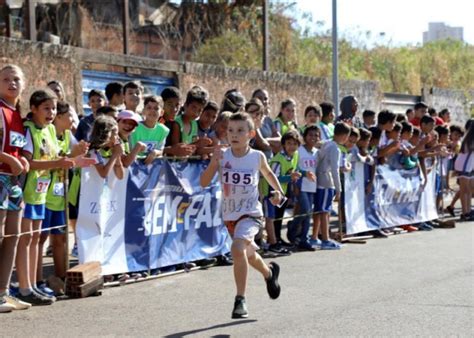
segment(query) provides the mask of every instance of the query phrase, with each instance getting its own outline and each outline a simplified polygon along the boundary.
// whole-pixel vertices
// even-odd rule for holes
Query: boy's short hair
[[[215,101],[209,100],[206,105],[203,109],[203,111],[207,111],[211,110],[217,112],[219,111],[219,107],[217,103]]]
[[[405,115],[407,115],[414,112],[415,111],[411,108],[408,108],[405,113]]]
[[[301,143],[300,137],[299,133],[295,130],[290,130],[284,134],[281,139],[281,144],[283,145],[289,140],[293,140],[298,143],[299,146]]]
[[[410,134],[413,130],[413,125],[407,122],[402,122],[401,125],[402,126],[401,133],[410,132]]]
[[[242,121],[246,122],[247,126],[248,126],[250,131],[255,130],[255,126],[252,118],[248,113],[242,112],[233,113],[228,111],[224,111],[219,114],[218,119],[219,121],[223,121],[227,118],[229,122],[232,121]],[[225,117],[228,116],[228,118]]]
[[[420,128],[413,126],[413,136],[417,137],[421,135],[421,131]]]
[[[334,136],[341,135],[349,135],[351,132],[351,127],[347,124],[343,122],[339,122],[335,124],[334,131]]]
[[[437,114],[437,112],[435,108],[433,107],[429,107],[428,110],[428,114],[431,116],[433,116]]]
[[[29,104],[30,102],[30,107],[38,107],[43,103],[47,101],[52,100],[57,102],[57,96],[51,89],[47,88],[46,89],[38,90],[32,93],[30,97]]]
[[[104,94],[101,90],[93,89],[89,92],[88,97],[89,101],[93,96],[98,96],[104,100],[105,102],[106,98]]]
[[[304,117],[306,117],[309,113],[309,112],[313,111],[317,114],[315,115],[321,116],[322,114],[322,110],[320,106],[321,105],[315,104],[314,105],[310,105],[306,107],[304,113]]]
[[[109,115],[109,113],[113,113],[115,115],[119,112],[114,108],[110,106],[104,106],[99,108],[98,108],[96,112],[96,116],[105,115]]]
[[[320,105],[322,112],[322,117],[327,117],[330,113],[334,111],[334,104],[330,102],[322,102]]]
[[[364,117],[362,118],[375,117],[376,113],[375,111],[369,110],[364,110],[362,116]]]
[[[434,118],[428,115],[424,115],[420,120],[420,125],[425,124],[429,124],[433,123],[434,125],[435,121]]]
[[[371,138],[372,134],[370,131],[364,128],[359,128],[360,139],[358,140],[363,141],[365,141]]]
[[[388,110],[385,109],[385,110],[380,111],[379,115],[378,113],[377,123],[381,125],[385,125],[385,124],[394,122],[396,118],[396,116],[392,111]]]
[[[144,89],[142,85],[139,81],[128,81],[123,87],[123,94],[125,94],[128,88],[129,89],[137,89],[141,92],[143,93]]]
[[[439,125],[435,127],[435,131],[441,136],[442,135],[448,135],[450,132],[449,128],[447,126]]]
[[[59,101],[57,102],[56,111],[56,115],[62,115],[67,113],[68,112],[69,112],[71,105],[67,102],[63,101]]]
[[[164,108],[163,107],[163,99],[159,96],[153,95],[149,95],[144,98],[144,106],[146,106],[149,102],[157,103],[160,109]]]
[[[371,136],[372,139],[379,139],[381,138],[382,130],[376,126],[372,127],[370,127],[369,130],[370,131],[372,135]]]
[[[194,86],[187,92],[186,99],[186,100],[184,104],[186,105],[190,104],[194,102],[197,102],[203,105],[207,105],[206,104],[209,99],[209,95],[207,91],[207,90],[202,87],[198,86]]]
[[[401,113],[397,113],[396,116],[396,122],[403,122],[407,121],[407,118],[405,114]]]
[[[450,113],[449,109],[447,108],[445,108],[441,110],[438,115],[440,116],[438,117],[442,117],[447,114]]]
[[[178,88],[171,86],[172,87],[167,87],[163,89],[160,95],[162,97],[163,101],[166,101],[170,99],[176,98],[180,99],[181,97],[181,95]]]
[[[358,128],[352,127],[351,128],[350,135],[349,137],[357,136],[355,137],[360,138],[360,134]]]
[[[123,84],[118,82],[110,82],[112,83],[108,83],[105,88],[105,94],[108,101],[109,101],[112,99],[114,95],[119,95],[123,93]]]
[[[221,106],[221,111],[227,111],[236,112],[240,110],[244,107],[245,103],[245,98],[241,92],[234,88],[229,90],[225,92],[223,100]]]
[[[311,125],[307,127],[306,127],[303,133],[303,138],[304,138],[310,133],[308,132],[314,131],[318,131],[316,132],[320,135],[321,132],[319,127],[315,125]]]
[[[456,132],[462,135],[463,137],[464,133],[464,128],[458,125],[452,125],[449,127],[450,131],[451,134],[455,132]]]
[[[395,121],[394,126],[392,130],[397,132],[401,131],[402,127],[401,123],[397,122],[396,123]]]
[[[421,101],[421,102],[416,103],[414,106],[414,110],[417,110],[423,108],[428,108],[428,104],[427,106],[425,103]]]

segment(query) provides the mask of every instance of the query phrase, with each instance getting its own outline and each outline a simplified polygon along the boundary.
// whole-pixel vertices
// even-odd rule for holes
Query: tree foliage
[[[368,48],[364,42],[364,38],[368,38],[372,32],[358,33],[351,32],[351,36],[339,40],[339,73],[342,79],[376,80],[380,83],[383,91],[400,93],[419,94],[422,88],[436,87],[469,90],[474,89],[474,46],[458,41],[447,40],[434,42],[423,45],[394,47],[386,44],[377,44]],[[292,13],[284,10],[282,4],[273,4],[270,11],[270,67],[272,71],[292,73],[320,77],[330,77],[331,71],[332,45],[330,31],[315,33],[295,28]],[[193,61],[245,68],[262,69],[262,8],[254,3],[250,6],[240,6],[237,19],[233,14],[232,24],[228,24],[223,32],[217,36],[204,41],[197,49]]]

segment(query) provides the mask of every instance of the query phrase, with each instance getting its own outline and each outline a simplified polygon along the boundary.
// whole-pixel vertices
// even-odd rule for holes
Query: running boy
[[[265,279],[269,296],[274,300],[280,296],[280,286],[278,282],[279,270],[279,265],[272,261],[268,267],[256,251],[257,247],[254,241],[254,237],[259,231],[262,224],[263,211],[259,199],[258,183],[260,172],[273,188],[275,192],[271,200],[276,205],[280,204],[283,199],[282,189],[276,177],[270,169],[263,154],[259,151],[251,149],[249,145],[250,140],[255,136],[255,128],[250,116],[245,113],[235,113],[230,118],[228,130],[228,138],[230,145],[223,153],[220,146],[216,146],[214,154],[208,167],[201,175],[200,182],[202,187],[207,187],[218,170],[223,190],[223,219],[233,238],[231,250],[234,263],[234,277],[237,291],[232,318],[247,318],[248,314],[245,298],[248,270],[249,264],[261,273]],[[234,208],[238,205],[243,206],[238,211]]]

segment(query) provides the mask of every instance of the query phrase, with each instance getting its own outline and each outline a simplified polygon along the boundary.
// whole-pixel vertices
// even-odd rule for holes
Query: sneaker
[[[54,302],[56,301],[56,297],[45,291],[42,290],[44,289],[40,289],[37,287],[33,287],[34,292],[42,296],[50,299]],[[46,287],[46,289],[52,290]]]
[[[233,260],[231,255],[229,254],[225,255],[222,255],[217,257],[217,265],[220,266],[232,266],[233,264]]]
[[[41,292],[42,293],[50,296],[54,296],[54,291],[50,288],[47,285],[44,281],[40,281],[42,282],[38,282],[37,281],[36,290]]]
[[[16,297],[19,293],[19,284],[17,282],[14,282],[10,283],[10,288],[9,286],[8,294],[13,296]]]
[[[303,251],[316,251],[316,248],[311,245],[309,241],[305,241],[307,242],[300,242],[298,245],[298,250]]]
[[[453,217],[455,217],[455,212],[453,207],[451,206],[447,206],[445,210],[445,212],[447,212]]]
[[[8,304],[12,305],[14,308],[14,310],[24,310],[29,309],[32,305],[29,303],[22,301],[15,297],[9,295],[5,295],[4,298]]]
[[[288,249],[281,247],[282,246],[278,243],[274,244],[271,244],[268,249],[268,251],[275,253],[282,256],[291,255],[291,253]]]
[[[429,231],[433,230],[433,227],[426,223],[420,223],[418,226],[418,230],[425,231]]]
[[[322,241],[321,250],[340,250],[342,246],[338,243],[334,241],[330,240],[326,240],[328,241]]]
[[[314,248],[319,249],[321,248],[322,241],[319,239],[310,239],[309,242]]]
[[[216,264],[217,263],[217,259],[215,258],[209,258],[207,259],[202,259],[194,262],[198,265],[196,266],[198,266],[202,268],[207,268],[212,266]]]
[[[402,229],[408,232],[411,232],[418,231],[418,228],[415,227],[411,225],[405,225],[400,227],[402,228]]]
[[[75,257],[76,259],[78,256],[78,250],[77,243],[74,243],[74,245],[71,251],[71,256]]]
[[[267,291],[271,299],[276,299],[278,298],[280,294],[281,288],[278,282],[279,272],[280,272],[280,268],[278,264],[274,262],[270,262],[269,267],[271,271],[271,275],[266,281],[267,287]]]
[[[294,244],[287,242],[283,240],[279,240],[278,243],[279,245],[280,243],[280,246],[284,248],[291,249],[295,247]]]
[[[33,306],[51,305],[55,302],[52,299],[39,294],[34,291],[31,292],[31,293],[25,296],[21,295],[21,292],[17,297],[19,300],[24,302],[29,303]]]
[[[5,313],[12,312],[15,308],[14,306],[7,302],[6,297],[4,296],[2,297],[0,297],[0,313]]]
[[[248,316],[248,312],[246,304],[245,298],[241,296],[235,296],[234,308],[232,312],[232,319],[247,318]]]
[[[388,238],[388,234],[384,231],[382,229],[378,229],[370,232],[371,235],[375,238]]]

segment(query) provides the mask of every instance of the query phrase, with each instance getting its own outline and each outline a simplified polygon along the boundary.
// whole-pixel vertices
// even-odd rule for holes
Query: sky
[[[450,26],[460,26],[464,28],[464,41],[474,45],[474,13],[472,9],[474,5],[474,1],[470,0],[343,0],[337,0],[338,14],[338,30],[340,34],[365,40],[368,46],[376,42],[380,44],[389,44],[393,46],[422,43],[423,32],[428,30],[428,22],[443,22]],[[276,1],[274,2],[293,4],[292,9],[296,8],[300,16],[302,12],[310,13],[314,23],[321,21],[326,23],[318,31],[331,29],[332,21],[332,0],[299,0],[295,1]],[[303,26],[309,22],[302,18],[298,20],[298,24]],[[373,32],[369,38],[364,35],[367,30]],[[356,32],[364,32],[362,35]]]

